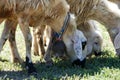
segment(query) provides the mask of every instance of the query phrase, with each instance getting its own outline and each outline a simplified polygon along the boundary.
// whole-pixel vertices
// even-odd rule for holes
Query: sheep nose
[[[72,63],[73,66],[76,66],[74,65],[79,66],[82,68],[85,68],[86,58],[81,61],[80,59],[78,59],[74,60]]]
[[[82,50],[84,50],[87,43],[87,41],[83,41],[85,42],[82,42]]]
[[[101,56],[102,52],[95,52],[97,51],[94,52],[95,56]]]

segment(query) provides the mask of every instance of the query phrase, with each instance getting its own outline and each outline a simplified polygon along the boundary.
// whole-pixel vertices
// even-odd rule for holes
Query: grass
[[[12,63],[10,59],[11,59],[11,53],[9,45],[9,43],[7,42],[4,47],[0,54],[0,80],[35,80],[70,80],[119,80],[120,78],[120,59],[117,57],[116,57],[114,49],[107,32],[106,32],[105,28],[101,26],[101,28],[100,28],[104,38],[103,51],[104,52],[101,57],[96,57],[92,56],[92,58],[87,60],[86,67],[83,69],[79,67],[75,66],[73,67],[69,61],[65,61],[56,59],[54,60],[54,64],[53,66],[48,68],[45,64],[46,63],[40,62],[40,57],[38,56],[34,56],[32,53],[32,58],[35,66],[37,69],[38,75],[36,76],[28,76],[27,73],[26,69],[24,67],[24,63],[23,65],[19,64]],[[21,32],[18,27],[16,34],[17,34],[16,38],[17,42],[17,46],[21,57],[25,60],[25,47],[24,40],[23,36]],[[4,24],[0,25],[0,35],[3,29],[3,25]]]

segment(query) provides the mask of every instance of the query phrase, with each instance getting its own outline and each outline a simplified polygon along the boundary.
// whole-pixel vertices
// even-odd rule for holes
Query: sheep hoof
[[[37,73],[36,69],[33,65],[33,63],[30,63],[27,65],[28,75],[37,75]]]
[[[49,67],[53,66],[53,61],[51,60],[52,61],[47,61],[46,64],[47,67]]]
[[[82,61],[79,60],[81,59],[77,59],[73,61],[72,65],[75,66],[79,66],[83,68],[85,67],[86,59],[85,59]]]
[[[102,52],[94,52],[95,56],[101,56]]]

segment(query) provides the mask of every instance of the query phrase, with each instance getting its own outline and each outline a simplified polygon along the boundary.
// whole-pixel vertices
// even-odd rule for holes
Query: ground
[[[83,69],[77,66],[71,66],[71,64],[69,61],[65,61],[58,59],[53,59],[54,61],[54,65],[51,67],[47,67],[44,62],[40,61],[40,57],[37,56],[37,57],[32,54],[32,59],[36,68],[37,68],[38,75],[36,76],[28,76],[27,73],[26,69],[24,68],[24,64],[15,64],[11,63],[11,53],[9,45],[9,43],[7,42],[0,54],[0,80],[36,80],[56,80],[119,80],[120,78],[120,59],[117,57],[116,56],[114,51],[113,46],[107,33],[105,28],[101,25],[101,27],[100,28],[104,38],[103,50],[101,51],[105,52],[99,57],[92,56],[92,58],[91,59],[87,59],[86,67]],[[25,60],[25,48],[24,39],[19,28],[17,28],[17,32],[16,33],[17,37],[16,37],[18,49],[21,57]],[[3,24],[1,25],[0,26],[0,35],[1,33],[3,28]]]

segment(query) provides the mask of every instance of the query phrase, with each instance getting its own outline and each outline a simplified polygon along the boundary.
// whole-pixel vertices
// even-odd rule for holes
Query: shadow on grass
[[[0,61],[3,62],[10,62],[8,60],[0,58]]]
[[[113,68],[120,69],[120,59],[116,57],[111,57],[107,55],[103,55],[99,57],[94,57],[88,60],[87,59],[86,67],[83,69],[77,66],[75,66],[73,67],[69,61],[61,61],[55,62],[53,66],[48,68],[49,67],[45,66],[45,63],[35,63],[35,66],[37,69],[38,74],[37,77],[34,78],[41,79],[41,78],[44,79],[57,79],[62,78],[66,76],[71,76],[71,77],[75,75],[76,76],[83,77],[84,75],[88,75],[88,74],[92,76],[96,75],[94,74],[96,73],[100,73],[103,68],[107,68],[111,69]],[[28,76],[27,73],[27,71],[25,70],[21,71],[2,71],[0,72],[0,76],[2,76],[2,78],[8,78],[17,80],[33,78],[32,76]]]

